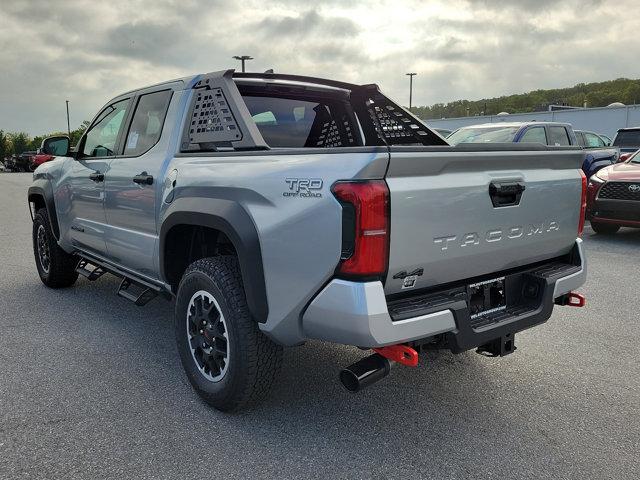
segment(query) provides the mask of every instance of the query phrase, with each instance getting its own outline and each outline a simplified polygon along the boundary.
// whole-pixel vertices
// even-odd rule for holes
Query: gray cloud
[[[360,27],[353,21],[347,18],[335,17],[326,17],[320,14],[315,10],[310,10],[296,16],[287,15],[278,17],[271,17],[260,20],[255,26],[257,31],[263,34],[274,37],[294,37],[303,36],[307,37],[312,36],[316,33],[322,36],[328,35],[334,37],[349,37],[354,36],[360,31]]]
[[[98,108],[110,98],[123,91],[180,76],[238,66],[231,55],[252,54],[249,69],[323,76],[361,83],[377,83],[400,102],[407,102],[408,81],[404,73],[410,70],[419,72],[414,81],[414,101],[423,105],[463,98],[477,98],[621,77],[640,77],[640,68],[634,54],[640,46],[634,16],[620,13],[637,11],[635,0],[570,0],[563,2],[548,0],[448,0],[394,2],[390,0],[322,0],[314,3],[292,0],[234,2],[230,0],[113,0],[104,3],[87,0],[15,0],[0,3],[0,66],[0,130],[24,130],[32,134],[65,129],[64,100],[71,100],[72,126],[93,116]]]
[[[117,57],[125,57],[152,63],[169,64],[182,64],[186,59],[184,46],[193,43],[193,32],[175,23],[159,24],[148,21],[133,23],[125,23],[108,30],[104,36],[104,41],[96,47],[102,52]],[[194,50],[198,47],[194,45]]]

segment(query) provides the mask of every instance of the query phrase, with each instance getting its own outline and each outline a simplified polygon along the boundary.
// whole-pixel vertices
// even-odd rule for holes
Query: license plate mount
[[[505,283],[506,276],[496,278],[471,284],[467,286],[467,297],[470,315],[471,320],[482,317],[506,310],[507,302]]]

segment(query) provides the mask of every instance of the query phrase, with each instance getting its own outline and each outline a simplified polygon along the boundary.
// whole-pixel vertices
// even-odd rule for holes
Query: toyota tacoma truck
[[[555,305],[583,305],[583,297],[573,291],[585,282],[586,266],[581,237],[585,212],[586,180],[580,169],[585,152],[573,148],[530,144],[470,144],[453,147],[376,87],[295,75],[236,73],[231,70],[189,77],[125,93],[109,101],[98,113],[72,152],[67,137],[46,138],[41,149],[57,157],[37,168],[27,195],[33,222],[33,246],[38,274],[44,284],[54,289],[72,286],[80,274],[92,282],[107,272],[121,278],[117,294],[141,306],[157,296],[175,300],[175,333],[179,354],[190,383],[206,402],[225,412],[244,408],[265,395],[281,367],[282,349],[316,339],[374,351],[343,370],[338,377],[353,392],[383,377],[394,364],[416,365],[419,354],[440,348],[457,353],[473,349],[488,356],[503,356],[515,351],[514,334],[549,320]]]

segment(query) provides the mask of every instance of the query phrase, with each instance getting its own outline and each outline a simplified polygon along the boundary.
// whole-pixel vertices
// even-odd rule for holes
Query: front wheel
[[[603,223],[592,221],[590,223],[592,228],[596,233],[601,234],[615,234],[620,228],[620,226],[615,224]]]
[[[175,334],[181,361],[191,385],[206,402],[222,411],[234,411],[251,405],[265,397],[276,377],[282,361],[282,349],[262,333],[248,310],[241,277],[236,258],[229,256],[202,258],[189,266],[180,283],[176,300],[175,319]]]
[[[53,234],[49,217],[46,208],[41,208],[37,212],[34,218],[32,235],[33,239],[33,247],[37,270],[41,281],[47,286],[51,288],[65,288],[73,285],[79,276],[76,270],[78,259],[75,255],[67,254],[58,244]]]

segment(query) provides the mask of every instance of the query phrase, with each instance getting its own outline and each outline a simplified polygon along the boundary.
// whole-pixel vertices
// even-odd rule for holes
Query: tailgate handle
[[[519,182],[499,183],[491,182],[489,186],[489,192],[493,206],[496,207],[501,207],[518,205],[525,189],[525,185]]]

